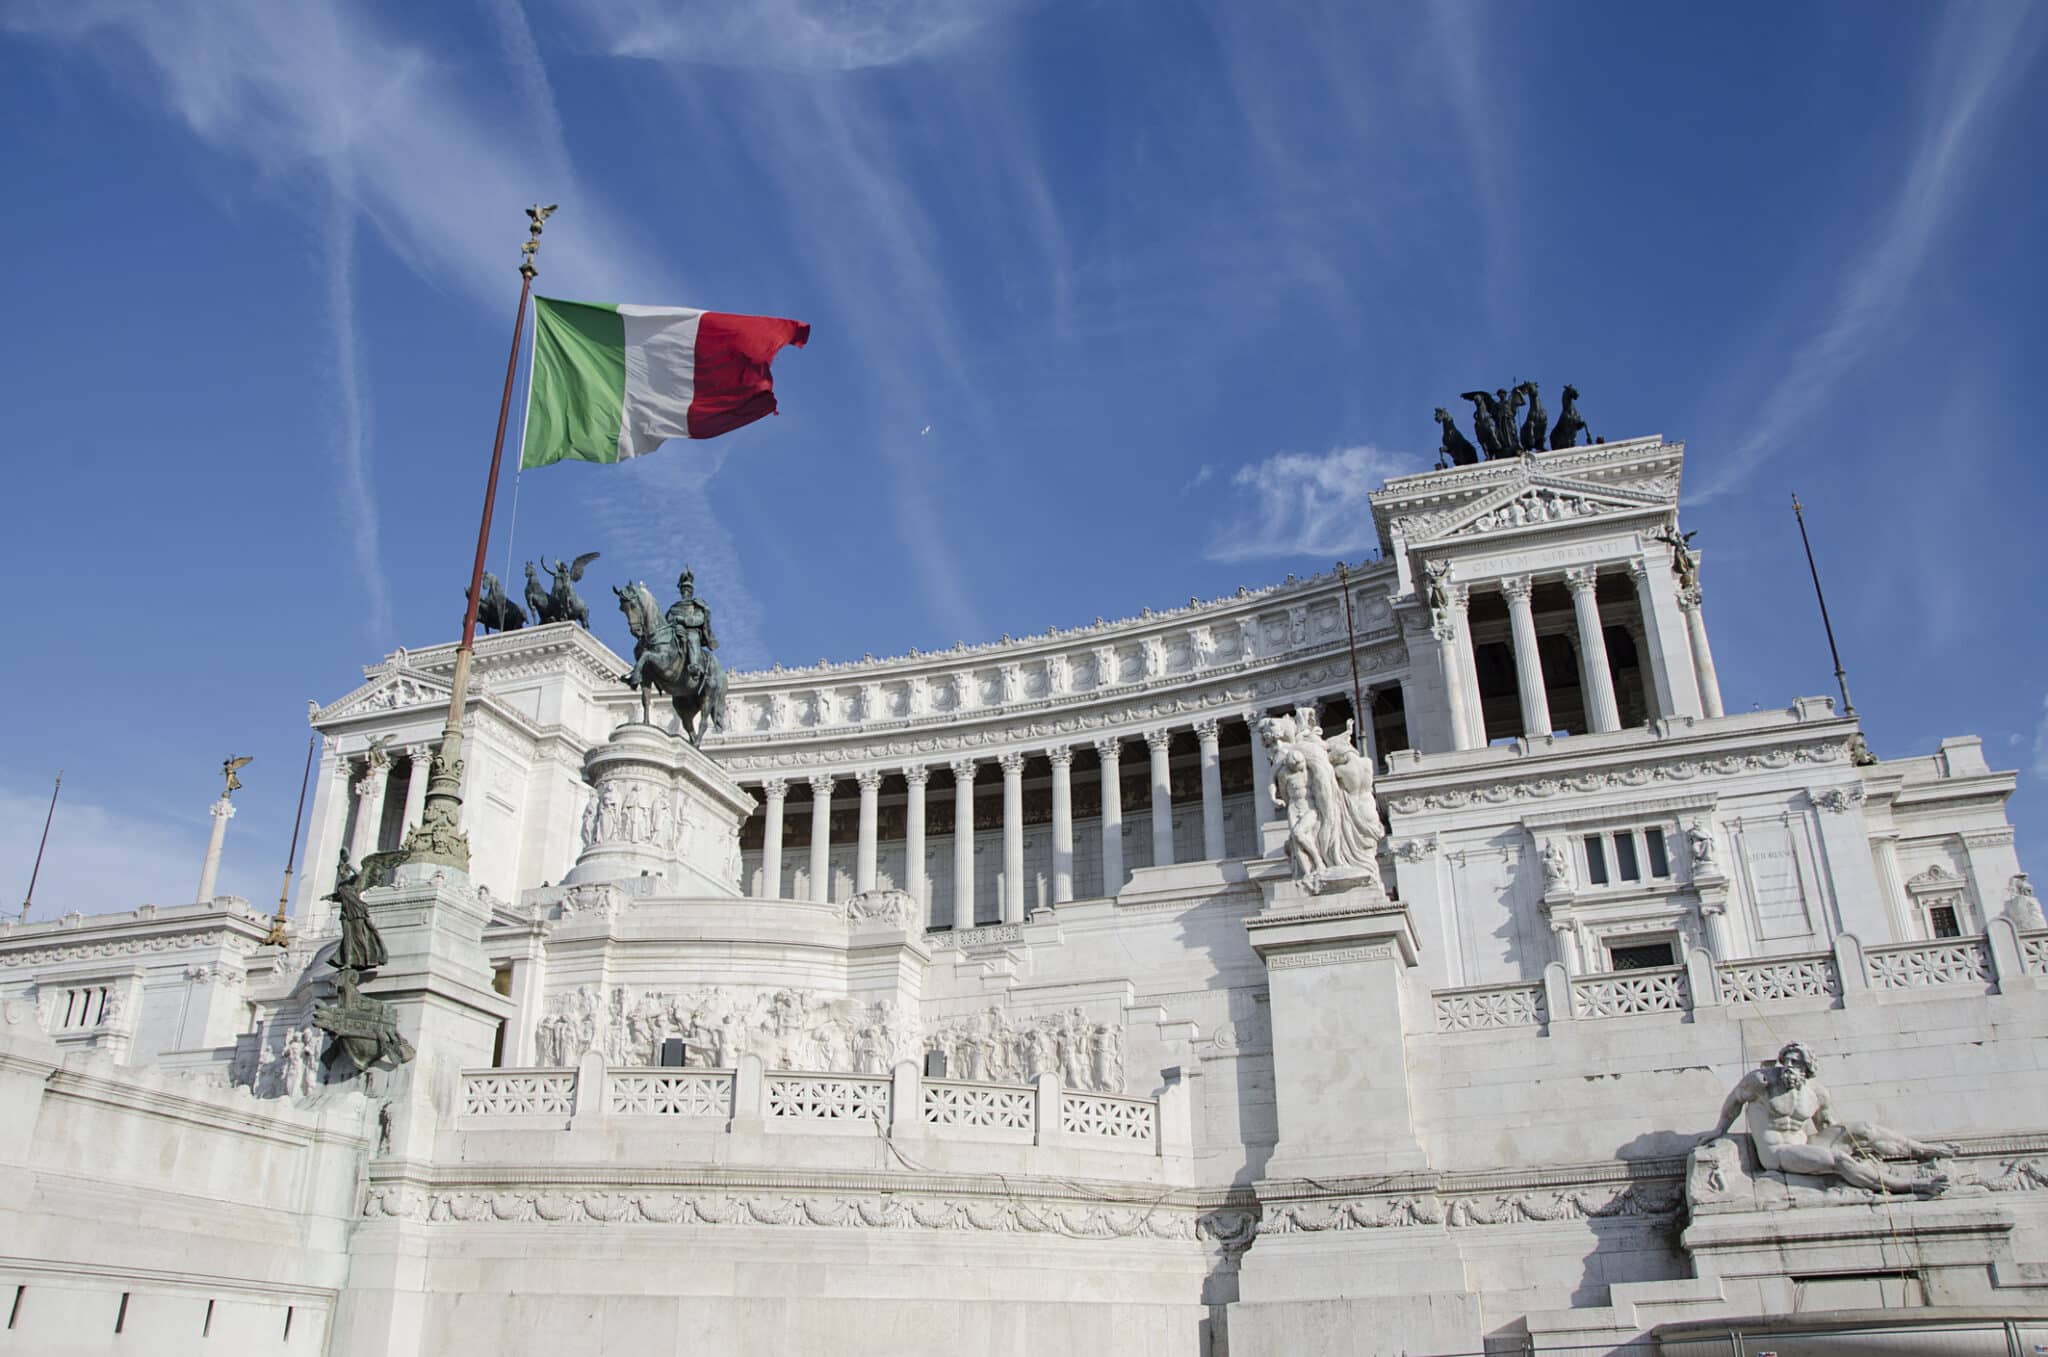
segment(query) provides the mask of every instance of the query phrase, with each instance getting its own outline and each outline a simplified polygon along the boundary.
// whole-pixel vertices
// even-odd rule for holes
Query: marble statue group
[[[1315,893],[1336,877],[1362,881],[1377,889],[1382,888],[1376,854],[1384,834],[1374,793],[1372,764],[1355,746],[1351,722],[1339,734],[1324,736],[1313,709],[1304,706],[1291,716],[1266,717],[1259,722],[1259,736],[1268,753],[1272,777],[1267,793],[1285,813],[1289,832],[1287,851],[1297,876]]]

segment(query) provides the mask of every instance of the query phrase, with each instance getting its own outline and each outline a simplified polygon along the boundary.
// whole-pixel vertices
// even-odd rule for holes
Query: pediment
[[[376,713],[400,711],[418,706],[446,705],[450,697],[449,688],[413,674],[398,672],[372,680],[318,714],[321,720],[343,719]]]
[[[1601,484],[1560,476],[1533,475],[1517,483],[1498,489],[1411,527],[1412,541],[1418,542],[1484,535],[1620,516],[1666,511],[1672,506],[1668,497],[1648,489]]]

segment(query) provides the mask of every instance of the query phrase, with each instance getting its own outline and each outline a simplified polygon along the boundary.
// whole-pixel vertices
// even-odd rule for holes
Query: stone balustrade
[[[1842,935],[1832,951],[1711,962],[1704,952],[1692,951],[1681,966],[1572,975],[1553,962],[1540,985],[1524,982],[1438,989],[1431,993],[1435,1031],[1449,1033],[1528,1028],[1548,1029],[1556,1021],[1600,1020],[1690,1012],[1703,1007],[1822,1001],[1829,1007],[1865,1003],[1914,991],[1991,994],[2032,989],[2048,972],[2048,929],[2019,933],[2008,920],[1994,919],[1985,934],[1864,948],[1853,935]]]
[[[1051,1074],[1028,1086],[925,1077],[907,1062],[888,1075],[765,1069],[750,1056],[737,1069],[609,1068],[592,1055],[577,1067],[471,1070],[462,1073],[461,1124],[464,1129],[510,1128],[546,1120],[564,1126],[654,1118],[688,1119],[736,1127],[757,1126],[769,1134],[856,1132],[864,1136],[921,1137],[1106,1150],[1160,1157],[1192,1152],[1185,1108],[1167,1105],[1186,1101],[1185,1084],[1171,1081],[1165,1098],[1142,1098],[1063,1089]]]

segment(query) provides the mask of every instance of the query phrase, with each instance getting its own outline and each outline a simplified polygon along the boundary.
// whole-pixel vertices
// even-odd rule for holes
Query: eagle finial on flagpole
[[[558,205],[541,206],[536,204],[525,210],[530,219],[530,240],[522,246],[522,262],[520,271],[529,279],[537,273],[534,260],[546,219],[557,210]]]

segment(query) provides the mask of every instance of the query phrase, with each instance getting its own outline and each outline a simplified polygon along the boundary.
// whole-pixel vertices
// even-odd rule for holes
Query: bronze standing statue
[[[572,621],[589,630],[588,607],[573,588],[573,583],[580,580],[586,567],[601,555],[593,551],[579,556],[569,563],[558,561],[551,566],[544,555],[541,559],[541,568],[551,576],[552,587],[548,594],[542,622]]]
[[[340,906],[341,937],[329,962],[335,969],[335,999],[315,1007],[313,1023],[332,1037],[321,1062],[329,1067],[342,1057],[360,1073],[384,1059],[398,1065],[411,1060],[416,1052],[399,1031],[395,1012],[389,1004],[360,993],[360,978],[388,962],[388,952],[362,896],[367,877],[352,865],[346,848],[340,852],[334,889],[326,898]]]
[[[714,651],[718,644],[712,629],[709,605],[695,595],[693,572],[686,568],[678,580],[679,599],[663,614],[643,582],[613,589],[635,641],[634,664],[621,681],[640,690],[644,720],[651,719],[648,688],[656,688],[670,696],[686,737],[699,748],[707,728],[725,729],[726,675]]]
[[[253,761],[253,756],[231,756],[223,761],[221,771],[225,781],[223,800],[229,799],[233,791],[241,789],[243,784],[238,775],[239,770]]]

